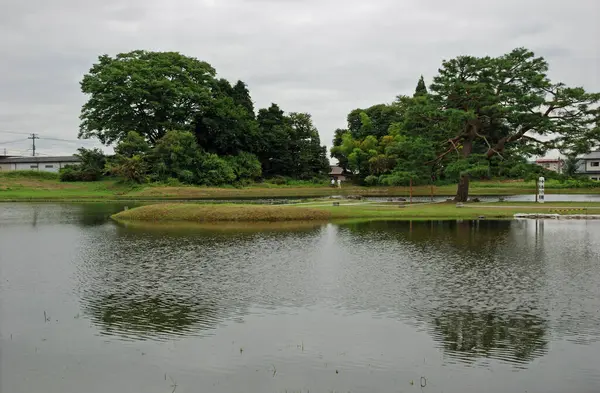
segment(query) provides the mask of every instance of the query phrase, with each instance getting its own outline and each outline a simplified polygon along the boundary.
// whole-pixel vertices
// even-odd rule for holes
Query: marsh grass
[[[171,221],[165,222],[149,221],[136,221],[119,219],[112,216],[117,223],[129,229],[134,231],[138,230],[143,232],[154,231],[162,233],[197,233],[206,232],[212,234],[235,234],[246,233],[248,234],[270,232],[288,232],[311,231],[330,221],[327,220],[302,221],[298,220],[295,221],[257,222],[224,221],[204,222],[193,222],[187,221],[181,222]]]
[[[289,221],[328,221],[331,217],[331,213],[326,210],[311,208],[300,208],[292,206],[237,205],[224,205],[190,204],[183,203],[177,204],[168,204],[164,203],[139,207],[121,212],[112,217],[117,220],[123,221],[168,222],[217,222],[221,221],[228,222],[266,222]]]

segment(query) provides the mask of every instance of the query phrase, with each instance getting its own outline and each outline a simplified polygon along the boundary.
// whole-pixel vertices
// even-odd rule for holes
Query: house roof
[[[592,152],[582,157],[583,160],[598,159],[600,159],[600,150],[598,150],[593,152]]]
[[[340,175],[347,174],[347,172],[342,168],[338,166],[331,166],[330,171],[330,175]]]
[[[62,163],[71,162],[80,162],[79,158],[75,156],[49,156],[45,157],[24,157],[0,158],[0,163],[26,163],[24,164],[31,163],[33,164],[38,163],[47,163],[58,162]]]
[[[558,162],[562,162],[564,161],[558,158],[554,159],[555,158],[549,158],[547,159],[538,159],[534,162],[539,163],[551,163]]]

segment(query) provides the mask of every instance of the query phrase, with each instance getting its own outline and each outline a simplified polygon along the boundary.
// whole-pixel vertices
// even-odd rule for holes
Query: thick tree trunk
[[[457,189],[457,192],[455,198],[455,202],[467,202],[469,194],[469,174],[467,173],[461,174],[461,175]],[[474,137],[472,136],[464,141],[462,151],[464,159],[465,158],[469,157],[472,151]]]
[[[458,185],[457,192],[455,198],[455,202],[467,202],[469,194],[469,175],[467,174],[462,174]]]

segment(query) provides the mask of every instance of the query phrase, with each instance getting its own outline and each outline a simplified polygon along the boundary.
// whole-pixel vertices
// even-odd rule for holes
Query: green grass
[[[111,179],[95,182],[61,183],[56,174],[44,172],[24,171],[16,172],[0,172],[0,201],[45,201],[64,201],[151,200],[180,200],[270,198],[312,198],[336,195],[358,195],[374,197],[400,197],[409,198],[410,187],[363,187],[344,184],[341,189],[305,182],[300,182],[290,185],[277,185],[262,183],[242,188],[228,187],[208,187],[156,184],[134,185]],[[470,192],[472,196],[534,194],[535,183],[519,181],[491,181],[487,182],[471,182]],[[600,194],[600,185],[596,188],[562,188],[568,184],[549,181],[546,184],[546,193]],[[455,194],[456,185],[433,186],[433,195],[438,196],[451,196]],[[412,196],[429,196],[432,190],[430,186],[414,186]]]
[[[13,179],[20,179],[18,178],[31,179],[51,180],[58,181],[59,179],[59,174],[51,172],[24,170],[20,170],[16,171],[11,171],[0,173],[0,178]]]
[[[157,204],[139,207],[116,214],[112,217],[118,221],[133,221],[166,223],[166,222],[256,222],[295,221],[334,221],[356,219],[395,219],[408,220],[449,219],[476,219],[483,217],[490,219],[502,219],[511,218],[517,213],[599,214],[600,214],[600,203],[548,203],[543,205],[534,203],[482,204],[468,204],[462,207],[449,203],[406,205],[392,204],[388,205],[362,204],[343,204],[349,202],[342,202],[340,206],[335,206],[331,203],[316,203],[308,206],[298,205],[275,206],[235,205],[230,204],[218,205],[189,203],[167,204]]]

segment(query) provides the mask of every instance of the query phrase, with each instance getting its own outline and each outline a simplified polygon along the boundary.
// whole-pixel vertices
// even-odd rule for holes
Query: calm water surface
[[[29,392],[287,392],[600,392],[600,221],[377,222],[346,225],[304,225],[297,227],[124,227],[107,219],[121,205],[0,204],[0,393]]]

